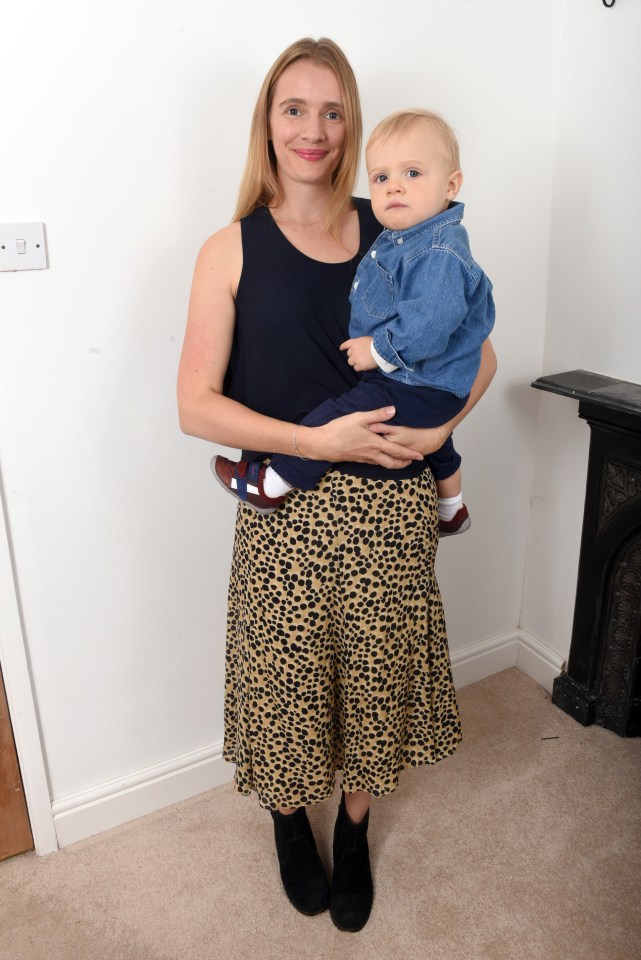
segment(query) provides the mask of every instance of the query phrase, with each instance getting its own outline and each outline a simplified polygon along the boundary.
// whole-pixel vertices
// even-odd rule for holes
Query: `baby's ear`
[[[450,174],[448,182],[447,199],[450,200],[454,200],[460,190],[463,180],[463,172],[457,169]]]

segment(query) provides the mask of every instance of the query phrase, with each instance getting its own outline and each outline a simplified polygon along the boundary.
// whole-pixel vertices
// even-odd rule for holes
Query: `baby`
[[[463,181],[456,135],[439,115],[418,108],[393,114],[377,124],[367,143],[366,157],[373,213],[385,228],[358,267],[351,291],[350,339],[340,345],[353,369],[364,372],[358,384],[346,393],[317,407],[301,423],[312,427],[348,413],[388,406],[396,407],[394,422],[413,427],[433,427],[446,423],[464,408],[479,368],[482,344],[492,331],[495,315],[491,283],[471,256],[466,229],[461,224],[465,205],[455,200]],[[212,460],[212,469],[219,482],[236,497],[262,514],[278,509],[293,488],[311,490],[330,465],[326,462],[304,459],[293,436],[294,456],[274,455],[269,466],[259,462],[231,461],[219,455]],[[465,532],[471,522],[462,498],[460,458],[450,437],[438,451],[425,457],[435,477],[438,494],[440,536]]]

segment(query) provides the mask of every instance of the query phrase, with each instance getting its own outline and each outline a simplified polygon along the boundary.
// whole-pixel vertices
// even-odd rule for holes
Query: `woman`
[[[371,797],[394,791],[401,768],[439,760],[454,750],[461,736],[439,594],[432,567],[438,538],[434,482],[421,457],[438,446],[480,397],[494,375],[494,354],[488,342],[468,407],[445,428],[418,431],[386,424],[394,408],[353,414],[314,429],[295,426],[310,408],[352,386],[355,375],[337,348],[347,337],[349,291],[356,265],[379,231],[367,202],[352,199],[361,139],[360,105],[354,76],[342,51],[332,41],[304,39],[287,48],[267,74],[254,111],[248,160],[234,222],[206,241],[197,259],[179,377],[180,425],[185,432],[221,444],[241,448],[245,459],[259,459],[262,451],[285,452],[336,463],[315,491],[296,494],[277,512],[262,517],[244,506],[239,509],[230,583],[224,758],[235,762],[238,791],[257,791],[260,804],[272,813],[282,882],[293,906],[310,915],[329,907],[338,928],[356,932],[368,921],[373,895],[366,834]],[[304,807],[332,796],[336,770],[343,770],[342,795],[334,836],[334,866],[330,890]]]

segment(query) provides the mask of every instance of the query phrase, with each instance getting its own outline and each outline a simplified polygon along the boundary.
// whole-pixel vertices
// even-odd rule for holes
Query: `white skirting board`
[[[229,781],[233,775],[233,766],[222,759],[223,743],[219,742],[199,751],[184,755],[139,771],[129,776],[105,783],[77,794],[53,802],[52,809],[59,847],[63,847],[204,792]]]
[[[565,662],[558,654],[531,635],[519,628],[504,634],[487,639],[452,653],[451,658],[454,682],[457,689],[478,681],[510,667],[515,666],[542,686],[551,694],[553,681],[561,672]]]
[[[63,847],[206,791],[229,781],[233,775],[233,766],[222,760],[222,742],[206,748],[139,771],[127,777],[99,785],[81,793],[55,801],[52,806],[55,828],[59,845]],[[452,663],[455,686],[461,688],[514,665],[551,692],[553,679],[561,672],[562,660],[556,653],[527,633],[517,630],[483,641],[452,654]]]

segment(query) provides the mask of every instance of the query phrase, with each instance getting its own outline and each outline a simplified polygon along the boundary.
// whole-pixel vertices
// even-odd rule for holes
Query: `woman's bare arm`
[[[471,390],[468,400],[464,408],[451,420],[446,423],[434,428],[411,428],[381,423],[373,424],[369,429],[401,444],[411,445],[412,448],[420,450],[427,455],[439,449],[457,426],[468,414],[481,398],[489,386],[495,374],[497,367],[497,359],[489,337],[483,344],[480,368]]]
[[[242,245],[239,223],[233,223],[210,238],[203,246],[197,259],[192,286],[187,324],[178,374],[178,404],[181,430],[188,434],[231,447],[294,454],[293,437],[296,430],[299,451],[308,458],[333,462],[349,460],[379,464],[390,468],[407,466],[412,460],[421,459],[421,453],[368,429],[393,416],[393,407],[345,416],[321,427],[305,428],[259,414],[223,395],[223,383],[231,352],[235,322],[235,296],[242,267]]]

